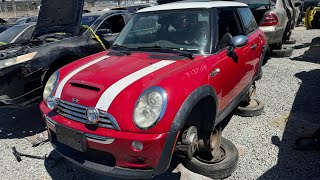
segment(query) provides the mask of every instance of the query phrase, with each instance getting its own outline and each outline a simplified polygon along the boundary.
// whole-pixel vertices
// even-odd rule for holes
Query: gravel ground
[[[306,152],[294,151],[292,147],[296,134],[297,127],[314,123],[319,123],[320,93],[319,79],[320,75],[320,56],[316,55],[320,49],[320,30],[306,30],[301,26],[294,31],[293,36],[297,41],[293,55],[289,58],[273,58],[263,67],[264,77],[257,84],[257,97],[266,103],[265,112],[261,116],[252,118],[245,118],[234,115],[222,134],[233,142],[238,147],[240,155],[239,166],[235,173],[229,179],[320,179],[320,152]],[[48,143],[35,148],[31,147],[30,140],[38,133],[44,131],[44,127],[40,120],[39,110],[36,105],[31,107],[16,110],[12,109],[0,110],[0,179],[112,179],[116,179],[89,172],[73,165],[59,156]],[[174,170],[154,179],[209,179],[203,176],[188,171],[180,164],[173,164]],[[54,160],[39,160],[22,157],[22,162],[17,162],[11,152],[12,146],[16,146],[19,151],[29,154],[42,156],[46,154],[52,156]]]

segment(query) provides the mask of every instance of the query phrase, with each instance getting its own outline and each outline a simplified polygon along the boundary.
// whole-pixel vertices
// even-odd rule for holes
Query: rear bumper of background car
[[[272,44],[281,43],[282,41],[285,30],[285,27],[271,26],[260,26],[259,28],[264,32],[267,42],[269,45]]]
[[[43,116],[46,121],[49,133],[50,141],[57,152],[70,161],[84,168],[97,172],[112,176],[126,178],[148,178],[153,177],[166,171],[170,164],[173,151],[178,132],[173,132],[158,134],[143,134],[119,131],[110,129],[103,129],[103,134],[101,130],[93,129],[84,132],[81,128],[86,127],[86,125],[82,126],[82,124],[68,119],[56,114],[48,109],[44,103],[41,103],[40,108],[44,114]],[[62,125],[68,128],[85,133],[87,150],[84,153],[71,148],[57,141],[56,134],[56,124]],[[140,141],[143,145],[143,150],[139,151],[132,149],[132,141]]]

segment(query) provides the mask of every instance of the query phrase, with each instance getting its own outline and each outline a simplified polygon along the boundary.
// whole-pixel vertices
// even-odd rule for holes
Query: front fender
[[[217,94],[215,90],[212,86],[206,85],[204,85],[194,90],[186,99],[183,103],[175,117],[170,128],[170,131],[178,131],[182,129],[190,114],[190,113],[192,110],[200,100],[206,97],[211,97],[214,99],[215,105],[215,112],[219,111],[218,110],[218,105],[217,107],[218,101]],[[215,114],[215,118],[214,121],[216,119],[216,115]]]

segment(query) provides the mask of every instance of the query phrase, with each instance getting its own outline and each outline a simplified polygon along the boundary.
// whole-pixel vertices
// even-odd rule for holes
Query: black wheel
[[[196,152],[196,154],[189,160],[186,158],[183,159],[183,165],[189,170],[202,175],[209,177],[213,179],[221,179],[229,177],[235,170],[237,166],[239,157],[238,151],[235,145],[230,141],[229,140],[222,137],[221,140],[220,151],[221,149],[221,156],[220,161],[213,161],[213,157],[212,157],[211,153],[207,152],[208,153],[203,153]]]
[[[293,52],[293,48],[291,47],[284,47],[280,50],[274,49],[272,51],[272,57],[280,58],[285,57],[289,57],[291,56]]]
[[[235,114],[240,116],[247,117],[252,117],[261,115],[264,111],[264,103],[256,99],[252,99],[249,104],[247,103],[240,103],[236,110],[235,109]]]
[[[296,40],[292,39],[291,40],[287,40],[286,39],[285,44],[296,44]]]

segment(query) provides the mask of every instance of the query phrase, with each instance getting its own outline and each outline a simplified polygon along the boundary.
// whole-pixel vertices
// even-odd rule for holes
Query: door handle
[[[251,47],[251,50],[255,50],[257,48],[257,44],[253,44]]]

